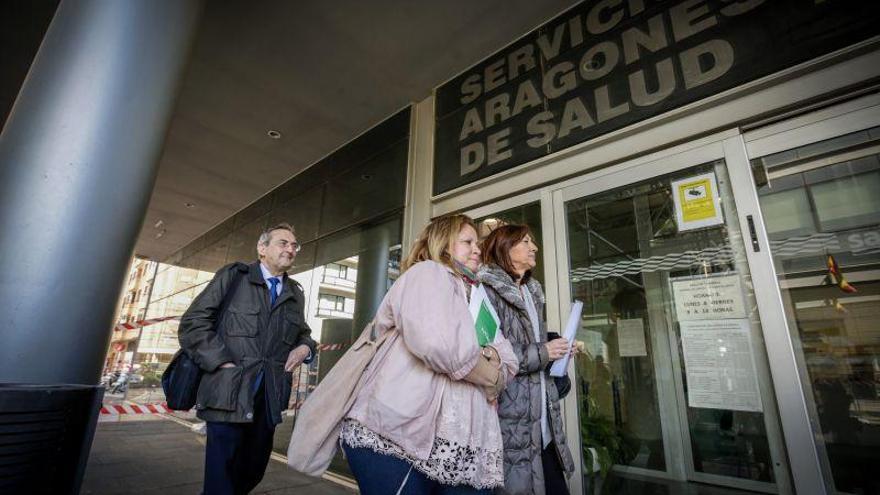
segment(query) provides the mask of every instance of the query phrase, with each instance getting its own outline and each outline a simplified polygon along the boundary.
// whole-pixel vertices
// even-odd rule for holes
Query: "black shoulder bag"
[[[166,398],[167,408],[174,410],[188,411],[195,405],[199,386],[203,371],[196,362],[184,349],[179,349],[162,375],[161,383]],[[219,333],[220,322],[243,274],[241,267],[235,267],[232,280],[223,298],[215,320],[214,330]]]

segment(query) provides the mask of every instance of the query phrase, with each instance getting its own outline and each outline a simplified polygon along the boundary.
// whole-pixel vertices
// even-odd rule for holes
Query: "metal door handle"
[[[750,236],[752,247],[754,252],[759,252],[760,248],[752,215],[747,215],[747,220]]]

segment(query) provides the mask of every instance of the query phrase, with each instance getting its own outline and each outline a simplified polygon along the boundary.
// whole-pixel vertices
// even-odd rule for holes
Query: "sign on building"
[[[434,190],[435,195],[669,111],[876,35],[880,1],[750,0],[686,0],[682,1],[602,0],[581,3],[436,89],[436,115]],[[486,18],[486,22],[503,22],[503,12],[496,18]]]

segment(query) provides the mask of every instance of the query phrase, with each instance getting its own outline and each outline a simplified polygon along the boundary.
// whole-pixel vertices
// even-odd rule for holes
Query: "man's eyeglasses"
[[[295,253],[300,253],[302,246],[297,242],[291,242],[282,239],[275,242],[276,245],[283,249],[287,249],[291,245]]]

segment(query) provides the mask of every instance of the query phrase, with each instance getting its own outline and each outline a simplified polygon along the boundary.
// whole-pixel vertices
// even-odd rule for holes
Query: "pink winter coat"
[[[503,449],[497,412],[486,400],[481,389],[461,380],[473,369],[480,354],[473,323],[468,310],[467,288],[460,276],[444,265],[429,260],[414,265],[395,282],[381,304],[376,317],[376,324],[380,331],[392,331],[365,373],[364,383],[347,417],[357,421],[375,433],[393,442],[415,459],[427,459],[439,430],[444,439],[473,447],[490,450]],[[499,351],[506,380],[515,374],[518,364],[509,342],[501,337],[493,346]]]

